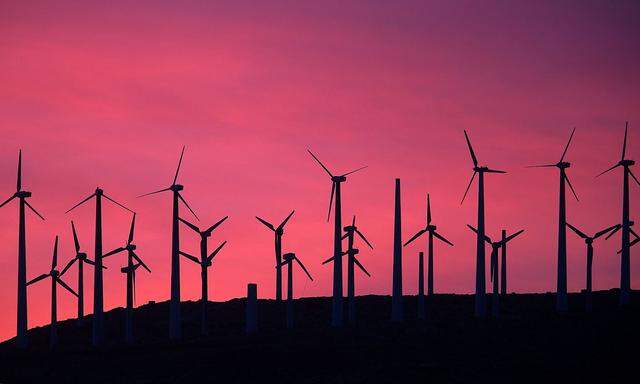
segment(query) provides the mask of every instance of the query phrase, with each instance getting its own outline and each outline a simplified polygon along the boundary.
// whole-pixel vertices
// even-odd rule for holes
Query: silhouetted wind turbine
[[[486,305],[485,259],[485,220],[484,197],[484,173],[507,173],[503,171],[491,169],[486,166],[479,166],[478,162],[468,136],[465,129],[464,133],[473,164],[473,174],[462,199],[461,204],[463,203],[477,173],[478,175],[478,205],[476,249],[477,247],[476,270],[475,305],[475,316],[486,316]]]
[[[125,339],[127,343],[132,344],[134,340],[133,331],[133,307],[135,303],[136,270],[141,266],[150,273],[152,272],[145,263],[140,258],[135,251],[137,247],[133,242],[134,238],[136,215],[134,212],[127,241],[124,247],[119,247],[105,254],[103,257],[114,255],[123,251],[127,251],[127,266],[121,268],[121,272],[126,275],[127,282],[125,318]]]
[[[275,233],[275,244],[276,270],[276,301],[280,302],[282,299],[282,271],[280,265],[282,261],[282,236],[284,232],[284,227],[295,211],[295,210],[288,215],[278,227],[275,227],[270,223],[257,216],[255,218]]]
[[[50,336],[50,346],[53,347],[57,344],[57,285],[59,284],[67,290],[77,297],[77,293],[72,289],[61,279],[59,271],[56,269],[57,265],[58,235],[56,236],[54,246],[51,269],[49,273],[43,274],[33,279],[26,284],[27,286],[49,277],[51,278],[51,313]]]
[[[293,261],[296,261],[311,281],[313,281],[313,279],[306,268],[294,253],[287,253],[283,255],[283,260],[280,266],[287,265],[287,274],[288,278],[287,293],[287,308],[286,312],[287,316],[286,321],[287,328],[293,328],[294,324],[293,291]]]
[[[371,276],[368,272],[356,257],[360,250],[354,247],[354,242],[356,233],[372,250],[374,248],[370,243],[355,225],[356,218],[354,215],[352,225],[344,227],[345,234],[341,239],[347,239],[348,243],[347,251],[342,254],[348,256],[348,279],[347,283],[348,301],[348,317],[349,323],[354,324],[356,320],[355,293],[355,266],[358,266],[367,276]],[[331,262],[334,258],[332,257],[322,263],[325,264]]]
[[[25,200],[33,194],[22,189],[21,154],[20,149],[18,163],[16,192],[0,205],[0,209],[15,198],[19,198],[19,230],[18,253],[18,269],[17,312],[17,328],[16,343],[19,348],[25,348],[27,345],[27,305],[26,272],[26,231],[25,206],[32,210],[35,214],[43,220],[45,219]]]
[[[142,195],[137,197],[141,197],[168,191],[173,191],[172,228],[171,270],[171,289],[170,310],[169,333],[171,340],[177,340],[181,339],[181,324],[180,301],[180,266],[179,243],[179,201],[182,201],[191,213],[198,219],[197,216],[179,192],[184,189],[183,185],[176,184],[183,157],[185,147],[183,146],[179,161],[172,184],[169,187]]]
[[[206,230],[202,231],[195,225],[181,218],[179,220],[200,235],[200,259],[180,250],[180,254],[199,265],[201,268],[201,335],[208,335],[207,304],[208,306],[208,269],[212,264],[212,260],[227,242],[225,241],[218,246],[210,255],[208,252],[208,239],[214,230],[226,220],[229,216],[226,216],[220,220]]]
[[[434,280],[433,273],[433,241],[434,237],[442,241],[451,246],[454,246],[451,242],[436,232],[437,227],[431,224],[432,221],[430,203],[430,197],[427,193],[427,205],[426,220],[427,222],[425,228],[419,231],[403,245],[406,246],[418,238],[425,233],[428,233],[427,241],[428,257],[428,280],[427,278],[428,295],[434,295],[433,280]],[[425,309],[424,304],[424,292],[419,293],[418,308],[419,318],[424,318]],[[420,272],[421,275],[424,272]]]
[[[567,267],[566,244],[566,209],[565,186],[565,182],[568,184],[577,202],[578,200],[577,195],[571,183],[566,174],[566,169],[570,167],[571,163],[563,161],[564,159],[576,128],[573,128],[569,139],[565,147],[559,162],[554,164],[529,166],[529,168],[536,168],[557,167],[560,171],[559,213],[558,230],[558,247],[557,270],[557,285],[556,308],[558,312],[565,312],[568,310],[567,294]]]
[[[78,295],[77,318],[79,323],[84,319],[84,312],[84,264],[86,263],[95,267],[95,263],[87,257],[86,253],[81,251],[80,245],[73,220],[71,222],[75,251],[75,256],[67,264],[60,273],[60,277],[63,276],[76,261],[78,262],[78,289],[77,293]],[[102,268],[107,269],[104,265]]]
[[[525,230],[521,230],[497,242],[493,242],[488,236],[484,236],[485,241],[492,246],[491,260],[490,262],[491,280],[493,288],[492,293],[492,315],[495,317],[499,316],[499,291],[498,268],[498,253],[499,249],[507,244],[511,240],[521,234]],[[478,232],[475,228],[470,225],[467,225],[471,230],[477,234]]]
[[[640,186],[640,182],[631,171],[629,167],[635,164],[635,160],[625,159],[627,139],[628,123],[626,121],[622,153],[620,161],[608,169],[597,175],[600,176],[620,166],[623,167],[623,200],[622,207],[621,260],[620,293],[620,305],[626,305],[629,303],[630,288],[630,231],[629,208],[630,203],[629,198],[629,175]]]
[[[592,273],[593,251],[593,241],[613,230],[614,234],[621,226],[618,224],[607,228],[596,233],[592,236],[588,236],[577,228],[568,223],[567,226],[575,233],[584,240],[587,247],[586,260],[586,278],[585,301],[585,308],[588,312],[592,310]]]
[[[342,303],[343,293],[342,268],[342,257],[343,255],[341,242],[342,236],[341,211],[342,207],[341,200],[341,183],[345,182],[347,176],[368,167],[364,166],[344,174],[334,176],[322,162],[308,149],[309,153],[315,160],[327,173],[330,176],[332,183],[330,202],[327,221],[330,219],[332,205],[335,195],[334,230],[333,291],[332,308],[332,326],[340,328],[343,324],[343,307]]]
[[[134,213],[130,209],[119,203],[106,195],[102,189],[96,188],[95,192],[81,201],[65,212],[68,213],[95,197],[95,228],[94,279],[94,297],[92,329],[92,342],[94,346],[99,346],[103,344],[104,340],[104,329],[103,286],[102,237],[102,197],[118,206],[128,211]]]

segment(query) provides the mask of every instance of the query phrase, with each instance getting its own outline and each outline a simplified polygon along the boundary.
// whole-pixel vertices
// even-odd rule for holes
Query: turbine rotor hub
[[[572,165],[568,162],[559,162],[557,165],[558,168],[565,169],[570,167]]]
[[[586,238],[585,241],[586,244],[592,244],[594,240],[593,238]]]
[[[15,196],[19,198],[27,198],[32,196],[32,193],[28,191],[20,191],[16,192]]]
[[[105,193],[104,192],[102,189],[98,188],[96,188],[95,193],[97,196],[101,196]]]
[[[175,192],[178,192],[184,189],[184,186],[179,184],[172,184],[169,189]]]
[[[435,231],[437,228],[437,226],[433,225],[428,225],[426,228],[427,231]]]
[[[59,276],[59,271],[55,269],[52,269],[50,273],[52,277],[57,278],[55,277]]]
[[[77,253],[76,257],[80,260],[82,261],[87,259],[87,254],[82,252],[78,252],[80,253]]]
[[[635,164],[635,162],[634,160],[624,159],[620,161],[619,164],[626,167],[631,166]]]
[[[356,229],[356,227],[351,225],[347,226],[346,226],[342,229],[346,232],[354,232]]]
[[[336,183],[344,182],[346,181],[346,177],[344,176],[333,176],[332,175],[331,180]]]

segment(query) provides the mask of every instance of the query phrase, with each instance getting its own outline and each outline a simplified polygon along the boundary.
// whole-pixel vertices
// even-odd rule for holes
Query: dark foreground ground
[[[390,297],[366,296],[358,298],[359,324],[336,331],[329,326],[331,298],[300,299],[296,302],[297,328],[292,331],[284,330],[284,310],[272,300],[259,301],[259,332],[251,337],[244,334],[244,299],[210,304],[211,335],[205,338],[199,337],[198,302],[183,302],[184,342],[168,343],[168,302],[146,305],[136,309],[137,344],[131,347],[125,346],[122,339],[123,309],[110,310],[106,315],[109,344],[101,349],[90,348],[90,316],[84,325],[78,326],[75,321],[64,321],[59,326],[60,346],[52,352],[48,347],[48,326],[29,331],[30,347],[25,351],[14,350],[11,340],[0,345],[0,383],[209,383],[302,383],[507,382],[511,383],[553,381],[615,383],[636,381],[638,373],[638,350],[640,346],[640,295],[635,291],[630,308],[619,310],[617,291],[596,292],[593,314],[584,313],[580,295],[570,295],[570,313],[561,317],[554,312],[555,296],[548,294],[510,295],[503,300],[503,315],[498,319],[476,319],[473,315],[473,297],[464,295],[437,295],[428,299],[429,319],[425,322],[416,321],[416,297],[405,297],[406,322],[401,325],[390,324]]]

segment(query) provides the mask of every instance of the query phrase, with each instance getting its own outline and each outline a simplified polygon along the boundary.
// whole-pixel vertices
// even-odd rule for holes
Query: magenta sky
[[[64,211],[98,187],[139,213],[137,240],[141,255],[153,270],[153,275],[138,274],[138,303],[169,298],[170,195],[136,199],[136,195],[169,185],[182,144],[188,145],[180,181],[187,185],[184,193],[206,226],[224,215],[231,216],[211,242],[230,241],[215,261],[210,283],[214,300],[244,296],[247,282],[258,282],[260,297],[273,297],[272,235],[253,218],[257,215],[280,222],[292,208],[297,210],[284,237],[284,250],[297,252],[317,281],[296,280],[297,296],[330,295],[331,267],[319,264],[332,253],[330,225],[325,221],[330,188],[329,180],[304,151],[310,146],[334,172],[345,172],[366,163],[370,168],[350,178],[344,189],[345,220],[356,212],[361,228],[377,248],[360,257],[374,277],[357,276],[358,293],[388,294],[390,279],[394,177],[403,179],[403,238],[407,239],[423,225],[426,191],[431,193],[435,223],[456,247],[436,247],[436,291],[472,292],[474,281],[474,237],[464,225],[475,221],[475,193],[462,207],[458,204],[472,170],[461,130],[468,129],[481,162],[510,172],[507,176],[487,176],[487,215],[489,235],[496,236],[501,228],[527,230],[510,248],[510,288],[517,291],[546,291],[555,289],[557,171],[524,169],[526,164],[557,162],[572,126],[578,127],[568,159],[574,163],[569,175],[582,201],[568,200],[568,220],[590,233],[617,222],[620,216],[621,174],[617,172],[596,180],[593,175],[618,160],[625,119],[631,122],[629,155],[637,158],[640,148],[640,6],[632,1],[490,2],[279,2],[275,3],[184,1],[178,5],[154,1],[135,5],[76,2],[0,4],[0,125],[3,147],[0,171],[0,199],[13,193],[18,148],[24,149],[24,185],[35,194],[30,202],[48,218],[44,223],[28,216],[28,277],[48,271],[53,238],[60,233],[62,264],[73,255],[69,221],[75,219],[83,247],[93,254],[93,210],[88,206],[65,216]],[[0,320],[0,340],[15,333],[17,207],[11,204],[0,211],[0,306],[6,310]],[[598,290],[617,286],[619,273],[618,237],[597,243],[593,283]],[[123,256],[106,260],[105,302],[107,310],[124,304]],[[129,217],[114,206],[105,206],[105,249],[117,247],[125,240]],[[49,322],[49,286],[42,283],[29,288],[29,326]],[[569,288],[576,291],[584,285],[584,244],[569,234]],[[425,244],[419,241],[404,251],[405,292],[416,292],[417,253]],[[185,261],[182,270],[183,300],[198,298],[198,268]],[[60,318],[74,315],[75,300],[60,291]],[[632,287],[640,288],[638,249],[632,252]],[[197,252],[197,238],[185,230],[182,241],[186,251]],[[637,211],[638,187],[632,186],[632,217]],[[74,267],[66,281],[76,284]],[[86,277],[91,298],[92,271]]]

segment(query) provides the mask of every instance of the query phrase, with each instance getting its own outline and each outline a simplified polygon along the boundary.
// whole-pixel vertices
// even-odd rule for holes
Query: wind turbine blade
[[[574,127],[572,131],[569,139],[565,147],[560,160],[559,163],[563,162],[563,161],[568,149],[571,142],[576,128]]]
[[[22,163],[21,158],[22,160],[21,152],[21,148],[19,151],[19,157],[17,175],[17,182],[16,191],[21,191],[21,181],[22,177],[21,166]]]
[[[134,213],[131,224],[127,244],[131,244],[132,243],[134,238],[134,234],[136,218],[136,214]]]
[[[565,173],[565,175],[564,177],[568,184],[577,202],[578,201],[579,201],[578,197],[568,177]]]
[[[256,219],[266,226],[267,227],[273,231],[275,231],[275,229],[273,225],[272,224],[257,216],[256,215]]]
[[[46,219],[25,200],[25,205],[31,209],[37,216],[43,220],[45,220]]]
[[[135,212],[130,209],[126,207],[120,203],[109,197],[108,195],[104,194],[103,193],[103,197],[115,204],[128,211],[135,214]]]
[[[151,273],[151,270],[149,268],[140,258],[135,252],[131,252],[131,254],[138,262],[144,268],[150,273]]]
[[[56,277],[56,282],[58,283],[64,288],[75,296],[77,297],[78,295],[73,289],[66,284],[63,280],[58,277]]]
[[[220,225],[229,218],[226,216],[220,220],[207,229],[205,232],[210,233],[211,233]]]
[[[159,193],[166,191],[168,191],[172,188],[165,188],[163,189],[151,192],[137,196],[137,198],[143,197]]]
[[[83,260],[85,261],[84,262],[90,265],[95,266],[95,262],[87,258]],[[107,267],[103,266],[104,269],[107,269],[105,268]]]
[[[587,240],[588,236],[575,227],[569,223],[566,223],[567,226],[575,233],[580,237]],[[595,236],[594,237],[595,239]]]
[[[483,172],[490,173],[496,173],[503,174],[507,173],[506,171],[490,169],[487,169]]]
[[[308,148],[307,150],[309,153],[324,170],[328,173],[330,177],[333,177],[332,173],[328,170],[328,168],[312,153]]]
[[[357,258],[353,257],[353,260],[356,265],[369,277],[371,277],[370,273],[369,273],[359,261]]]
[[[605,238],[605,240],[607,240],[611,237],[618,231],[620,230],[622,226],[619,224],[618,224],[613,227],[615,227],[614,230],[609,233]]]
[[[178,197],[185,205],[188,209],[194,216],[197,220],[199,220],[198,216],[196,214],[189,205],[186,201],[179,192],[178,195]]]
[[[614,229],[618,226],[616,225],[612,225],[614,226],[611,226],[598,232],[594,235],[593,239],[596,239]]]
[[[292,216],[294,214],[295,210],[293,210],[284,220],[278,227],[278,229],[283,229],[286,224]]]
[[[303,264],[297,257],[298,256],[294,256],[295,261],[299,264],[302,269],[309,278],[312,282],[314,280],[306,268]]]
[[[77,260],[77,258],[75,257],[69,261],[60,273],[60,275],[58,276],[63,276],[66,272]]]
[[[484,235],[484,239],[487,243],[492,244],[494,244],[493,243],[490,238],[486,235]],[[474,233],[478,234],[478,231],[472,226],[468,224],[467,223],[467,227],[471,229]]]
[[[557,167],[557,164],[546,164],[542,165],[536,165],[526,166],[526,168],[540,168],[553,167]]]
[[[356,169],[342,175],[344,177],[359,171],[364,169],[368,167],[369,166],[363,166],[361,167]]]
[[[328,259],[323,262],[322,261],[322,265],[324,265],[334,260],[335,257],[333,255],[332,257]]]
[[[352,226],[355,227],[356,220],[356,216],[354,215],[352,219]]]
[[[616,164],[606,170],[595,176],[597,177],[601,176],[618,167],[619,165],[620,167],[620,164]]]
[[[330,203],[328,212],[327,221],[328,222],[330,218],[334,195],[336,187],[335,183],[333,182],[332,181],[332,186],[330,198]]]
[[[629,228],[631,234],[633,234],[633,235],[636,239],[640,238],[640,236],[638,236],[638,235],[634,230],[630,228],[630,230]]]
[[[0,203],[0,208],[1,208],[7,204],[17,196],[15,195],[13,195],[10,197],[1,204]]]
[[[475,170],[470,181],[466,189],[460,204],[461,204],[461,206],[465,199],[472,184],[477,172]]]
[[[185,149],[185,146],[183,146],[180,157],[178,166],[176,170],[175,175],[173,180],[172,185],[175,185],[176,183],[179,172],[183,158],[184,153]]]
[[[125,248],[123,247],[119,247],[103,255],[102,254],[102,259],[103,258],[116,254],[125,250]]]
[[[497,254],[498,248],[494,247],[493,247],[491,255],[490,266],[490,280],[492,283],[494,279],[494,275],[495,259],[497,258]]]
[[[194,231],[199,234],[200,232],[199,228],[193,224],[184,219],[180,217],[178,219],[184,224],[188,226],[188,227]]]
[[[623,145],[621,160],[624,160],[625,158],[626,150],[627,138],[628,124],[628,120],[625,124],[625,131]]]
[[[371,244],[361,232],[357,229],[355,229],[355,231],[362,240],[372,249],[373,249],[373,246]]]
[[[405,242],[403,246],[406,246],[422,235],[422,234],[426,232],[426,231],[427,230],[423,229],[418,232],[406,242]]]
[[[74,242],[75,249],[76,253],[79,253],[80,250],[80,246],[77,234],[74,223],[75,222],[71,221],[72,230]]]
[[[42,274],[37,277],[33,279],[26,283],[27,287],[28,286],[46,278],[50,276],[49,274]]]
[[[638,181],[638,180],[631,170],[629,170],[629,173],[634,181],[640,186],[640,181]]]
[[[92,194],[81,201],[65,212],[65,214],[68,213],[73,210],[77,207],[81,205],[95,196],[95,193]]]
[[[450,245],[451,246],[453,246],[453,243],[452,243],[448,240],[442,236],[438,233],[434,231],[432,232],[433,236]]]
[[[226,245],[227,241],[225,241],[219,245],[208,257],[207,259],[209,262],[220,252],[222,248]]]
[[[478,162],[468,136],[466,130],[464,130],[464,134],[472,160],[475,168],[476,166],[477,168]]]
[[[58,248],[58,236],[56,236],[55,239],[53,252],[52,261],[52,270],[56,268],[57,264]]]
[[[506,244],[508,242],[518,236],[524,232],[524,229],[521,230],[507,237],[502,241],[501,240],[502,245]]]
[[[197,258],[194,256],[182,251],[179,251],[179,254],[194,262],[198,264],[201,264],[201,261]]]
[[[427,196],[427,225],[429,225],[430,224],[432,219],[431,214],[430,201],[430,197],[428,193]]]

